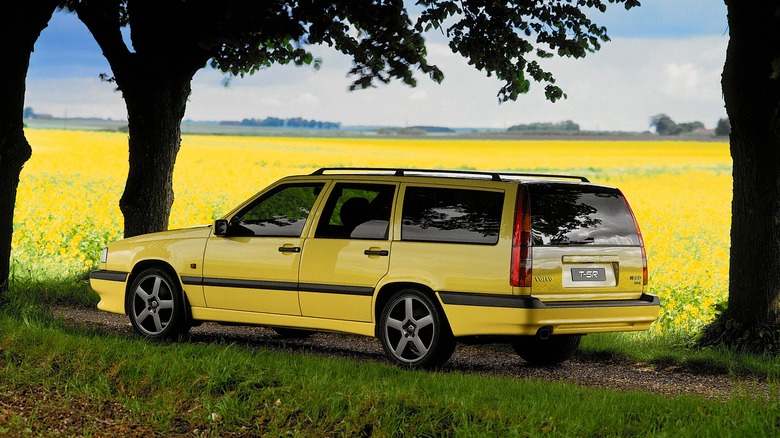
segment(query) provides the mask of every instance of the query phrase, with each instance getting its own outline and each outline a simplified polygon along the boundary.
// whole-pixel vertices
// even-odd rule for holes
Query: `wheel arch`
[[[184,304],[184,308],[185,318],[188,323],[193,323],[189,301],[185,292],[179,276],[175,269],[166,261],[157,259],[141,260],[135,265],[130,273],[126,284],[125,297],[125,314],[129,315],[128,301],[130,296],[130,289],[137,276],[144,271],[148,269],[159,269],[169,275],[173,281],[176,281]]]
[[[396,292],[406,289],[414,289],[424,294],[437,306],[444,316],[447,329],[451,331],[448,317],[436,292],[428,286],[419,283],[409,282],[395,282],[383,285],[378,292],[374,301],[374,308],[373,312],[374,324],[374,333],[377,338],[379,335],[379,323],[382,310]]]

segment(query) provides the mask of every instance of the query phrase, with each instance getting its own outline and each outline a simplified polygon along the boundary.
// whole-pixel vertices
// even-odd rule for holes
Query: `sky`
[[[345,126],[443,126],[455,128],[505,128],[518,124],[572,120],[586,130],[615,131],[648,131],[650,117],[663,112],[679,123],[698,121],[713,129],[718,119],[726,116],[720,83],[728,38],[725,4],[717,0],[642,0],[642,6],[627,11],[620,5],[611,5],[605,14],[593,14],[592,20],[607,27],[611,41],[602,45],[602,49],[582,59],[545,59],[543,67],[552,72],[569,98],[553,103],[544,100],[543,85],[533,83],[530,92],[514,102],[498,103],[499,82],[468,65],[459,55],[452,54],[441,35],[428,37],[429,61],[440,67],[446,76],[440,85],[419,73],[415,89],[398,82],[365,90],[348,92],[350,59],[327,47],[312,47],[312,52],[323,60],[322,68],[275,66],[244,78],[233,78],[225,88],[223,74],[208,67],[196,73],[184,120],[240,120],[245,118],[296,117],[341,123]],[[28,74],[26,106],[56,117],[95,117],[126,120],[125,104],[113,85],[99,81],[99,75],[111,70],[85,26],[72,14],[57,11],[35,46]]]

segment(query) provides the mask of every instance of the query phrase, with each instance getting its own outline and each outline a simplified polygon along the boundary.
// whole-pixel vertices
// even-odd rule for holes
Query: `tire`
[[[164,340],[174,340],[187,333],[190,327],[185,314],[183,294],[178,282],[163,270],[152,268],[143,271],[135,278],[128,291],[126,307],[133,328],[145,338]]]
[[[553,335],[546,339],[542,339],[537,336],[525,336],[518,339],[511,344],[516,353],[527,362],[534,366],[550,366],[559,364],[570,358],[579,346],[582,335]]]
[[[272,329],[281,337],[287,339],[304,339],[309,337],[317,332],[314,331],[307,330],[279,327],[273,327]]]
[[[394,363],[404,367],[426,369],[438,367],[447,361],[454,351],[456,343],[443,311],[426,295],[414,289],[407,289],[396,293],[382,309],[379,324],[378,336],[387,357]]]

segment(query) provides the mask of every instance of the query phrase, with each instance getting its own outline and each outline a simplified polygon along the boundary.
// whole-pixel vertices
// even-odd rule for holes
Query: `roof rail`
[[[315,170],[311,175],[322,175],[326,173],[346,172],[347,173],[391,173],[395,176],[407,176],[410,174],[436,174],[484,176],[490,177],[494,181],[502,181],[502,177],[524,177],[545,178],[568,179],[574,179],[583,182],[590,182],[586,177],[582,176],[551,174],[523,173],[505,172],[493,172],[462,170],[434,169],[424,169],[382,168],[360,167],[328,167]]]

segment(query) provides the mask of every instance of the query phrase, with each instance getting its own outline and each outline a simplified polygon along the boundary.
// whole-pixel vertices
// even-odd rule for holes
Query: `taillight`
[[[647,260],[646,252],[641,231],[638,222],[634,213],[627,199],[623,195],[623,198],[634,223],[639,242],[641,253],[643,269],[643,286],[647,286],[649,278]]]
[[[517,287],[531,287],[532,265],[532,250],[531,227],[530,205],[528,193],[524,186],[519,184],[515,210],[515,218],[513,235],[512,258],[510,280],[512,286]]]

